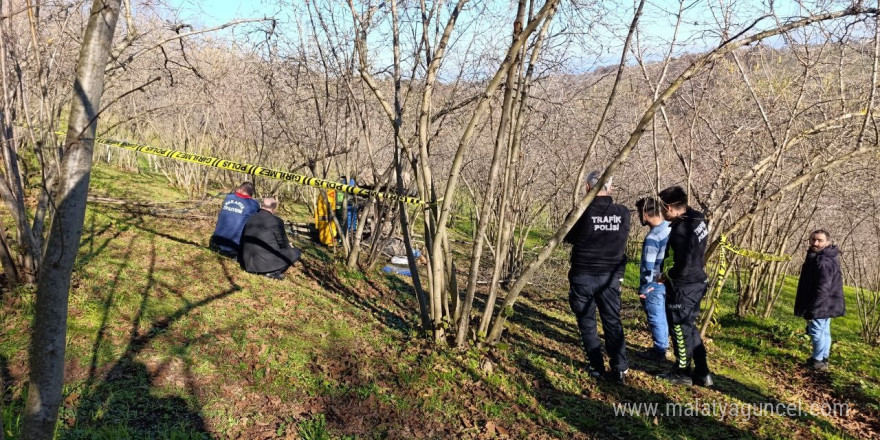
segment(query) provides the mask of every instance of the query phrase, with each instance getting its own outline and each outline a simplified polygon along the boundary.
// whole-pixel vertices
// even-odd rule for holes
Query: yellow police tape
[[[274,179],[297,184],[340,191],[350,194],[368,197],[374,197],[381,200],[390,201],[400,201],[408,204],[425,205],[429,203],[418,198],[376,191],[345,184],[283,171],[279,171],[253,165],[209,156],[205,156],[168,149],[103,138],[95,138],[97,143],[163,157],[231,171]]]
[[[720,248],[716,283],[710,297],[713,302],[717,302],[727,277],[728,262],[726,252],[729,252],[751,259],[770,262],[784,262],[792,260],[792,256],[787,254],[772,254],[759,252],[742,248],[729,242],[726,235],[722,234],[720,238]],[[709,307],[713,312],[709,319],[709,325],[714,327],[717,323],[716,314],[718,307]]]
[[[741,256],[756,260],[774,262],[782,262],[791,260],[793,256],[785,254],[770,254],[744,249],[729,242],[726,236],[722,234],[721,237],[720,244],[722,248],[722,255],[725,250]]]

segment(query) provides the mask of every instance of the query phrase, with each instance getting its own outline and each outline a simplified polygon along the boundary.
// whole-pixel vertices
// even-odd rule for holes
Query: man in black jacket
[[[663,204],[661,211],[666,220],[670,221],[671,229],[667,245],[663,276],[667,294],[666,299],[667,322],[670,328],[677,362],[675,368],[661,377],[677,384],[689,385],[696,384],[709,387],[713,385],[707,362],[707,354],[695,322],[700,313],[700,304],[707,289],[707,276],[704,269],[704,260],[709,231],[704,215],[689,206],[687,194],[680,186],[673,186],[660,192],[659,197]]]
[[[290,245],[281,219],[274,215],[279,204],[275,198],[264,198],[261,204],[261,210],[249,218],[242,233],[241,244],[240,262],[244,270],[251,273],[261,274],[274,279],[283,279],[283,273],[300,258],[301,251]]]
[[[845,315],[845,303],[841,270],[838,258],[839,249],[831,243],[830,233],[820,228],[812,233],[809,240],[810,245],[800,274],[794,309],[795,315],[803,317],[808,321],[806,331],[812,340],[813,352],[807,363],[808,367],[822,371],[827,370],[831,344],[831,335],[830,330],[831,318]]]
[[[573,245],[571,253],[571,267],[568,275],[570,284],[569,303],[575,315],[589,362],[590,375],[595,378],[606,376],[612,381],[623,384],[628,369],[623,328],[620,316],[621,301],[620,296],[620,284],[626,265],[625,248],[630,225],[630,211],[622,205],[614,204],[610,195],[611,185],[609,180],[564,239]],[[596,313],[597,306],[603,324],[605,343],[610,359],[610,371],[606,374],[597,330]],[[601,174],[596,170],[587,176],[587,192],[596,186]]]

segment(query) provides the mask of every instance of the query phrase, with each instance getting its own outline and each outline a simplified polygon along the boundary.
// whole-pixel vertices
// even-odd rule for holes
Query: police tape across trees
[[[210,156],[206,156],[163,148],[137,144],[124,141],[100,138],[96,138],[95,142],[105,145],[157,156],[194,163],[200,165],[284,181],[301,185],[334,190],[365,197],[371,197],[385,201],[397,201],[415,205],[425,205],[430,204],[419,198],[367,189],[342,183],[266,168],[254,165]]]

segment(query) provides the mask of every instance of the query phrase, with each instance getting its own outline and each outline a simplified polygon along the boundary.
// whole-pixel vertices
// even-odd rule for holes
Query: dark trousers
[[[605,371],[597,328],[596,312],[597,308],[603,325],[605,343],[610,359],[610,371],[624,371],[628,369],[623,328],[620,316],[621,303],[620,294],[620,282],[617,276],[608,274],[599,276],[589,275],[576,275],[570,277],[569,303],[575,315],[591,369],[600,372]]]
[[[681,284],[667,283],[666,309],[667,315],[667,320],[672,338],[674,352],[677,360],[676,367],[679,373],[697,376],[703,376],[709,373],[706,350],[700,335],[700,331],[696,324],[696,320],[700,312],[700,303],[707,289],[707,283]],[[691,370],[691,362],[693,362],[693,370]]]

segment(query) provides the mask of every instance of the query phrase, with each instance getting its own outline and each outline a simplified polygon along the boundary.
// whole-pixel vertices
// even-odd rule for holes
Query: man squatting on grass
[[[795,315],[807,319],[806,333],[811,337],[813,349],[811,357],[807,361],[807,366],[816,370],[824,371],[828,369],[828,360],[830,356],[831,340],[831,318],[845,315],[845,303],[841,270],[838,258],[839,252],[838,248],[832,244],[830,235],[826,230],[818,229],[810,235],[808,252],[802,267],[797,289],[794,310]]]
[[[255,192],[255,185],[250,182],[243,182],[234,193],[227,194],[217,218],[215,230],[210,239],[209,247],[222,255],[232,258],[236,258],[240,249],[240,238],[247,219],[260,210],[259,203],[253,199]]]
[[[625,248],[630,226],[630,212],[625,206],[614,204],[610,195],[611,183],[610,178],[564,239],[573,245],[571,253],[571,267],[568,275],[570,284],[569,303],[575,315],[589,363],[589,374],[594,378],[600,378],[605,374],[609,380],[623,384],[628,367],[623,328],[620,316],[621,303],[620,286],[626,263]],[[597,330],[596,311],[597,307],[603,324],[605,343],[610,359],[610,371],[606,374]],[[596,186],[601,174],[593,170],[587,177],[587,192]]]
[[[281,280],[285,271],[300,259],[301,251],[290,244],[282,220],[275,215],[279,202],[274,198],[264,198],[261,204],[261,210],[249,218],[241,235],[241,242],[240,263],[243,269],[248,272],[263,275],[270,278]]]
[[[648,325],[651,331],[653,340],[653,347],[638,355],[643,358],[656,361],[662,361],[666,359],[666,353],[669,343],[669,329],[666,318],[666,288],[659,280],[670,230],[670,224],[661,216],[660,205],[655,197],[651,197],[637,200],[636,206],[640,222],[644,226],[650,226],[650,230],[643,243],[640,267],[639,296],[646,313]]]
[[[671,229],[667,246],[663,279],[666,289],[666,304],[667,320],[673,340],[673,345],[677,361],[676,367],[672,371],[660,376],[673,383],[687,385],[695,384],[708,387],[713,385],[707,362],[707,353],[695,322],[700,312],[700,304],[707,289],[707,276],[704,269],[704,259],[709,231],[704,215],[688,206],[687,194],[679,185],[665,189],[658,194],[663,205],[661,211],[664,218],[670,222]],[[694,365],[691,371],[691,360]]]

